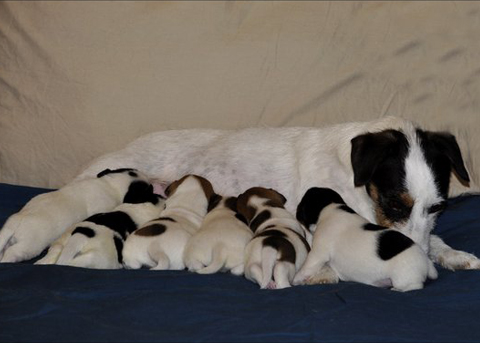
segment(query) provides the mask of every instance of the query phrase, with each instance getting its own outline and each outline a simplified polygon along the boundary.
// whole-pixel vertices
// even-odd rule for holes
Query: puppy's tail
[[[225,263],[226,263],[227,255],[226,247],[222,244],[216,244],[212,250],[212,258],[211,263],[207,266],[201,269],[197,270],[197,273],[202,274],[212,274],[217,272],[224,267]]]
[[[259,286],[263,289],[267,288],[267,287],[272,280],[273,274],[273,269],[275,265],[277,258],[277,250],[269,246],[263,247],[261,255],[262,255],[262,280]]]
[[[57,265],[71,265],[72,261],[82,250],[87,243],[89,238],[83,234],[79,233],[75,233],[75,230],[70,237],[59,257],[57,261]]]

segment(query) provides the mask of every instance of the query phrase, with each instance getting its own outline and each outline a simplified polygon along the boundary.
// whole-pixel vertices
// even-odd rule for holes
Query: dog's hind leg
[[[290,282],[292,281],[295,274],[295,267],[292,263],[286,262],[280,262],[280,261],[275,264],[274,271],[273,271],[275,283],[276,283],[276,287],[277,289],[281,289],[291,287],[291,283]]]
[[[212,250],[212,256],[211,263],[207,266],[201,269],[197,270],[197,273],[202,274],[212,274],[217,272],[224,266],[227,256],[227,251],[225,250],[225,246],[222,244],[216,244]]]
[[[262,257],[262,277],[260,285],[261,289],[268,288],[266,287],[272,288],[271,280],[273,282],[273,271],[275,264],[277,260],[277,250],[269,246],[265,246],[267,247],[263,247],[261,255]]]
[[[58,259],[62,252],[64,248],[67,241],[71,234],[71,231],[67,231],[69,232],[64,233],[59,239],[54,242],[48,250],[47,254],[41,259],[36,262],[35,263],[35,264],[40,265],[53,264],[57,263]]]
[[[149,255],[152,260],[156,262],[155,266],[150,269],[153,270],[169,270],[171,267],[171,262],[169,258],[161,249],[157,247],[158,248],[152,248],[148,250]],[[182,269],[184,268],[180,268],[178,269]],[[173,268],[176,269],[178,268]]]

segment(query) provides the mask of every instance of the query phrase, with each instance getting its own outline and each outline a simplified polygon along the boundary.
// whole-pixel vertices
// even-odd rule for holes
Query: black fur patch
[[[378,238],[377,255],[383,260],[388,260],[412,246],[414,243],[410,238],[397,231],[390,230],[380,234]]]
[[[370,223],[368,223],[363,226],[364,231],[365,230],[370,231],[379,231],[387,229],[386,227]]]
[[[128,234],[136,230],[137,226],[133,221],[128,214],[120,211],[113,212],[103,213],[96,214],[92,216],[85,220],[86,221],[105,226],[116,232],[118,232],[123,239],[126,239],[127,235]]]
[[[235,216],[236,218],[248,226],[248,222],[246,218],[242,215],[240,213],[236,213]]]
[[[271,214],[270,211],[266,210],[265,210],[261,212],[251,221],[250,226],[250,227],[253,232],[257,232],[256,231],[261,224],[262,224],[267,220],[271,218]]]
[[[123,241],[120,237],[114,236],[114,241],[117,253],[117,258],[119,263],[122,263],[123,261],[123,252],[122,254],[123,248]]]
[[[225,201],[225,206],[231,210],[235,212],[237,212],[237,197],[228,197]]]
[[[144,181],[135,181],[131,183],[125,196],[124,195],[123,203],[130,203],[135,204],[149,202],[156,205],[159,201],[159,195],[154,194],[152,185]]]
[[[207,213],[211,211],[216,208],[222,199],[222,196],[221,196],[217,194],[213,194],[210,199],[208,204]]]
[[[461,182],[466,186],[468,186],[470,179],[467,171],[464,165],[460,149],[454,136],[448,133],[423,131],[418,129],[417,134],[420,139],[420,143],[428,164],[432,170],[437,184],[439,185],[440,192],[444,198],[447,198],[449,186],[450,177],[452,169]]]
[[[165,225],[157,223],[155,223],[141,228],[134,233],[135,235],[142,236],[157,236],[163,234],[166,230],[167,229]]]
[[[292,243],[289,241],[284,233],[280,231],[272,229],[272,230],[263,231],[255,237],[267,237],[262,241],[263,246],[269,246],[273,248],[279,252],[280,256],[279,261],[289,262],[294,264],[296,259],[296,252]]]
[[[135,171],[135,169],[131,168],[122,168],[113,170],[109,169],[106,169],[101,172],[97,174],[97,178],[100,178],[106,175],[115,173],[119,173]]]
[[[344,211],[352,214],[356,214],[356,212],[348,206],[347,205],[343,205],[338,208]]]
[[[338,193],[328,188],[311,187],[305,194],[302,199],[297,208],[296,217],[298,221],[308,228],[311,224],[316,224],[319,218],[321,211],[327,206],[333,203],[336,203],[345,205],[344,201]]]
[[[76,228],[75,229],[71,235],[78,234],[76,233],[82,234],[89,238],[93,238],[96,235],[94,230],[90,228],[81,226]]]

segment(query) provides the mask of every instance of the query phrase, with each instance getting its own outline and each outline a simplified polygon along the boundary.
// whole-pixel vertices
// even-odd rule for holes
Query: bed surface
[[[349,282],[332,285],[300,286],[282,290],[260,290],[257,285],[243,278],[228,274],[198,275],[183,271],[114,270],[104,271],[58,266],[36,266],[30,262],[15,264],[0,264],[0,341],[97,341],[139,342],[146,341],[270,341],[281,342],[308,341],[407,342],[411,341],[464,342],[480,340],[480,271],[448,271],[439,267],[439,280],[428,282],[424,290],[400,293]],[[440,216],[435,232],[453,247],[480,255],[480,195],[451,198],[447,211]],[[43,189],[0,184],[0,225],[13,213],[17,211],[32,197],[47,190]]]

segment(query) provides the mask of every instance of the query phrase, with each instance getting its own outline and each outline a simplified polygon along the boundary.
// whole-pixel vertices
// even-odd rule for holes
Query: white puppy
[[[211,204],[208,213],[204,219],[201,227],[190,239],[187,244],[184,254],[184,261],[187,268],[191,271],[203,274],[210,274],[220,271],[230,271],[235,275],[242,275],[244,271],[244,255],[245,247],[252,238],[253,233],[245,222],[245,218],[238,214],[236,208],[237,202],[237,198],[233,197],[223,197],[217,196]]]
[[[9,218],[0,232],[0,262],[16,262],[32,258],[38,255],[54,241],[62,235],[68,228],[93,214],[110,210],[124,201],[130,189],[134,190],[127,197],[136,197],[136,191],[137,187],[143,188],[148,181],[147,177],[137,170],[124,168],[115,170],[105,170],[98,174],[96,178],[91,178],[71,183],[59,190],[39,195],[26,204],[20,211]]]
[[[245,251],[245,277],[250,280],[259,284],[261,288],[276,289],[290,287],[296,272],[304,262],[310,249],[308,241],[310,233],[306,231],[290,212],[283,207],[286,201],[284,196],[272,189],[267,189],[259,187],[252,187],[238,197],[237,209],[247,220],[251,229],[255,234],[253,238],[247,245]]]
[[[123,259],[125,268],[136,269],[146,266],[152,269],[163,270],[180,270],[185,268],[183,257],[185,247],[189,239],[200,227],[203,219],[207,212],[209,202],[215,195],[212,185],[204,178],[194,175],[187,175],[172,183],[165,191],[167,198],[165,202],[165,209],[157,220],[151,221],[142,226],[127,238],[123,250]]]
[[[164,207],[164,200],[152,193],[144,198],[145,202],[137,203],[124,203],[115,208],[113,212],[95,214],[84,221],[75,225],[51,245],[46,256],[39,260],[35,264],[54,264],[97,269],[119,269],[123,267],[122,251],[125,239],[131,233],[146,222],[158,218]]]
[[[401,291],[408,291],[422,288],[427,277],[437,279],[437,271],[425,252],[409,238],[396,230],[372,224],[348,207],[338,193],[330,189],[324,188],[311,188],[306,193],[298,206],[297,219],[306,226],[316,225],[313,241],[313,245],[305,263],[295,277],[294,284],[304,283],[327,264],[335,271],[339,279],[346,281],[354,281],[379,287],[390,287],[394,290]],[[339,280],[333,278],[332,283]]]

